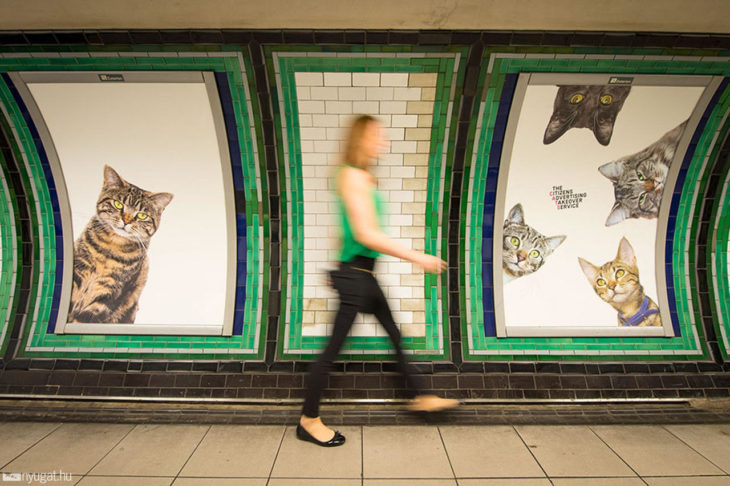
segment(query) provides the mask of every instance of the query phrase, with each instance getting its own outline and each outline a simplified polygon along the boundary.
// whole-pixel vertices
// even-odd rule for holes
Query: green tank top
[[[377,258],[381,253],[365,246],[357,241],[354,237],[352,228],[347,215],[345,205],[343,199],[337,194],[336,194],[342,229],[343,241],[343,245],[340,254],[340,260],[345,262],[350,261],[356,256],[364,256],[372,258]],[[373,186],[372,195],[374,201],[378,223],[382,229],[384,225],[384,204],[381,195],[377,189]],[[359,168],[349,164],[343,164],[340,168],[344,166]]]

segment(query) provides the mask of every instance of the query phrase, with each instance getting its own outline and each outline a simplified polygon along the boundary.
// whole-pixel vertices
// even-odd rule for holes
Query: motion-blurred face
[[[389,143],[384,137],[382,126],[379,122],[369,122],[365,128],[361,142],[361,148],[369,163],[369,161],[376,158],[387,150]]]

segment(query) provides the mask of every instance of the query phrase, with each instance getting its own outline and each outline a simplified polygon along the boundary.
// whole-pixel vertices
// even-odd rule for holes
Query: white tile
[[[411,178],[415,177],[415,167],[391,167],[390,170],[390,176],[394,178]]]
[[[311,99],[310,96],[310,87],[304,86],[298,86],[297,88],[296,86],[297,99],[300,100],[307,100]]]
[[[394,88],[394,100],[411,101],[421,100],[421,88]]]
[[[352,73],[352,82],[353,86],[380,86],[380,73]]]
[[[407,103],[412,103],[414,102],[398,101],[380,101],[380,113],[387,114],[406,114]]]
[[[400,190],[402,191],[391,191],[389,199],[394,202],[414,202],[414,195],[413,191]]]
[[[338,115],[314,114],[316,115],[310,115],[312,120],[313,125],[319,127],[340,127],[339,121],[340,119]]]
[[[352,102],[350,101],[325,101],[325,112],[328,114],[353,114]]]
[[[311,99],[316,100],[338,100],[338,87],[310,87],[311,93]]]
[[[312,121],[312,115],[306,114],[300,114],[299,117],[299,123],[300,127],[311,127],[313,126]]]
[[[409,85],[408,84],[409,73],[382,73],[380,85],[383,86],[405,87]]]
[[[334,153],[339,152],[339,143],[336,141],[319,140],[321,141],[314,141],[314,152],[330,152]],[[325,185],[323,188],[327,187]]]
[[[323,128],[314,127],[308,128],[303,126],[300,130],[300,135],[302,139],[317,140],[327,140],[326,134],[327,136],[326,130]]]
[[[308,113],[312,114],[317,113],[325,113],[325,106],[323,101],[302,101],[298,103],[298,108],[300,113]]]
[[[324,86],[352,86],[352,77],[351,73],[333,73],[324,73]]]
[[[375,101],[357,101],[353,103],[353,113],[362,114],[368,114],[375,115],[380,113],[380,106],[379,102]]]
[[[418,123],[418,115],[402,115],[392,115],[391,126],[396,127],[417,127]]]
[[[360,101],[366,100],[366,88],[362,87],[339,87],[338,90],[338,96],[339,100],[343,100]]]
[[[394,88],[382,87],[367,87],[367,100],[372,101],[388,101],[393,100],[394,92]]]

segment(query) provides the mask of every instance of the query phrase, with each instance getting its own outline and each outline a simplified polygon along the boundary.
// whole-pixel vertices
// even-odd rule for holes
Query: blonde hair
[[[367,164],[367,156],[363,152],[361,142],[366,129],[370,124],[379,121],[371,115],[360,115],[352,123],[346,142],[346,147],[343,156],[344,162],[361,168],[365,168]]]

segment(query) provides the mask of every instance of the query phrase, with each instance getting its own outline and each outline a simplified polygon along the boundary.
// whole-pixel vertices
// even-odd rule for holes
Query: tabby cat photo
[[[605,164],[599,167],[599,171],[614,184],[615,202],[607,218],[605,225],[609,227],[629,218],[640,218],[653,219],[657,218],[664,187],[669,169],[681,136],[687,121],[685,121],[665,134],[656,142],[639,152]]]
[[[545,261],[567,237],[562,235],[547,237],[525,223],[523,207],[518,203],[511,209],[503,227],[503,250],[502,254],[504,275],[504,284],[515,279],[535,272],[544,265]]]
[[[599,267],[581,258],[577,258],[586,277],[597,295],[604,301],[611,305],[618,313],[618,326],[661,326],[662,324],[657,304],[645,294],[639,279],[639,273],[633,248],[625,237],[620,240],[617,254],[614,260],[610,261]]]
[[[138,307],[139,298],[147,279],[148,269],[147,251],[150,240],[159,227],[163,211],[173,198],[173,194],[163,192],[155,193],[144,190],[124,180],[114,169],[105,165],[103,185],[96,206],[96,212],[75,243],[74,254],[72,295],[68,321],[84,323],[134,323]]]
[[[601,145],[607,146],[611,139],[616,119],[630,91],[631,86],[595,85],[564,85],[559,87],[554,103],[553,112],[545,131],[543,141],[546,145],[554,142],[571,128],[588,128],[593,132],[596,139]]]

